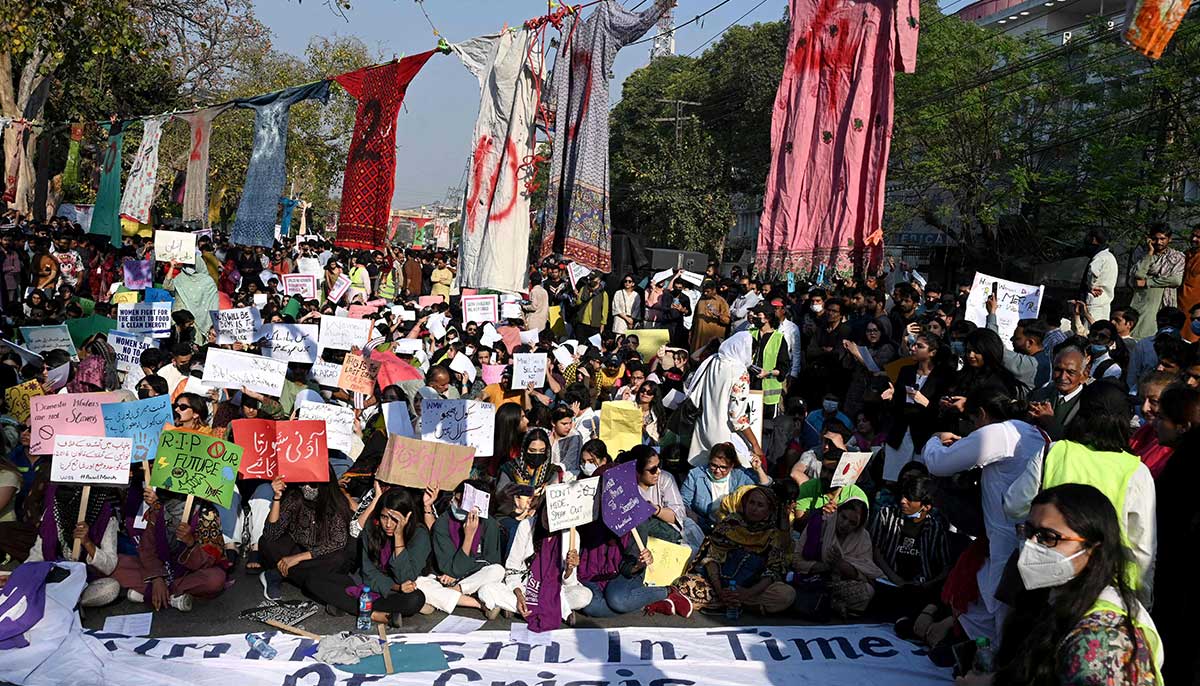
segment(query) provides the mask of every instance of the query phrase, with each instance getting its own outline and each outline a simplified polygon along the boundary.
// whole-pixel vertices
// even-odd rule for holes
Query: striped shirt
[[[938,577],[950,564],[950,545],[944,524],[938,515],[927,516],[919,523],[906,519],[897,506],[884,506],[875,513],[870,523],[871,538],[876,549],[896,574],[907,581],[921,583]]]

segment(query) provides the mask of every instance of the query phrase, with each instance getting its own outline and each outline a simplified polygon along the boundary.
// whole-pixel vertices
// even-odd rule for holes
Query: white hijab
[[[693,381],[687,390],[687,397],[700,411],[692,437],[688,460],[693,466],[706,464],[709,450],[718,443],[734,442],[737,447],[743,441],[733,441],[734,434],[729,417],[729,405],[733,386],[746,371],[752,361],[754,339],[749,332],[737,332],[723,342],[717,353],[704,362],[697,371]],[[739,459],[745,466],[749,466],[749,456],[739,454]]]

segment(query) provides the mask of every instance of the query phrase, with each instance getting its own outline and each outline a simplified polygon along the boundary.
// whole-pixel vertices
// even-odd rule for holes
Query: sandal
[[[259,551],[256,549],[251,549],[246,554],[246,560],[245,573],[249,575],[257,574],[263,570],[259,558]]]
[[[230,562],[230,570],[236,569],[241,556],[240,552],[235,548],[226,548],[224,551],[225,558]]]

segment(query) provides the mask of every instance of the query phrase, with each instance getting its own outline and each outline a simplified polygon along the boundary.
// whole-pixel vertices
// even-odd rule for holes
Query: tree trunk
[[[46,61],[46,55],[39,50],[35,52],[21,70],[20,78],[14,91],[14,76],[11,56],[8,52],[0,53],[0,112],[9,117],[37,121],[43,117],[50,84],[48,74],[39,73]],[[28,216],[33,206],[35,182],[35,158],[40,129],[30,128],[26,137],[24,159],[20,168],[14,207],[23,215]],[[3,136],[5,159],[9,158],[20,143],[19,136],[10,128],[6,128]]]

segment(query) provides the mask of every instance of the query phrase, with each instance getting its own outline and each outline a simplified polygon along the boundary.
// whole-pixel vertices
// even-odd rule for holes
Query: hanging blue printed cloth
[[[274,241],[274,230],[280,197],[286,179],[285,156],[290,106],[301,101],[313,98],[327,103],[329,92],[329,81],[320,81],[238,101],[235,106],[256,109],[253,146],[241,198],[230,242],[240,245],[270,247]]]
[[[280,197],[279,200],[282,206],[282,212],[280,222],[281,231],[280,229],[281,236],[288,236],[289,234],[293,213],[299,201],[288,197]]]

